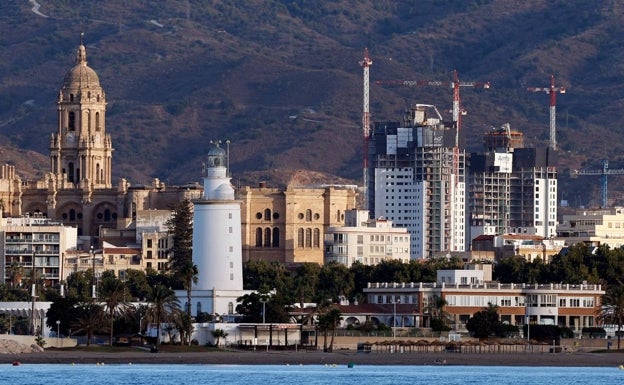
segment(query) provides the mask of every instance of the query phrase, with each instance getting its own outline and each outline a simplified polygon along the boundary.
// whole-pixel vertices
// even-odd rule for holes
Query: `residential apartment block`
[[[0,255],[3,259],[0,263],[0,273],[3,278],[3,282],[10,282],[17,285],[21,284],[22,280],[32,276],[33,268],[35,271],[35,276],[39,277],[49,286],[55,287],[60,284],[64,276],[63,261],[64,256],[76,249],[77,237],[76,228],[62,225],[61,223],[39,216],[34,217],[26,216],[19,218],[3,218],[0,230]]]
[[[383,218],[369,219],[369,211],[352,209],[345,212],[345,226],[329,227],[326,232],[324,241],[325,253],[324,263],[335,261],[350,267],[355,261],[367,265],[374,265],[387,260],[396,260],[406,263],[410,261],[410,235],[405,228],[393,227],[392,221]]]

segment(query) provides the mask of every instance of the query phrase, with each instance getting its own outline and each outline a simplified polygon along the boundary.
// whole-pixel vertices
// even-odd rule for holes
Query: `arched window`
[[[312,219],[312,211],[309,209],[306,210],[305,219],[307,221],[311,221]]]
[[[305,238],[306,244],[305,244],[307,248],[311,248],[312,246],[312,230],[311,228],[307,228],[306,231],[306,236]]]
[[[96,182],[100,182],[100,166],[98,162],[96,165]]]
[[[275,227],[276,228],[273,228],[272,247],[279,247],[280,239],[279,228]]]
[[[95,117],[95,119],[96,131],[100,131],[101,129],[100,116],[99,112],[96,112]]]
[[[76,220],[76,213],[74,209],[70,209],[69,214],[69,220],[72,221]]]
[[[258,247],[262,247],[262,229],[260,228],[256,228],[256,239],[255,246]]]
[[[233,314],[234,310],[234,306],[232,302],[229,302],[228,305],[228,314]]]
[[[111,217],[111,213],[109,209],[106,209],[104,212],[104,221],[110,221]]]
[[[298,246],[299,248],[303,248],[304,246],[304,230],[303,228],[299,228],[298,231],[298,237],[297,242],[298,240]]]
[[[317,227],[317,229],[314,229],[314,236],[313,243],[315,248],[320,248],[320,231]]]
[[[75,131],[76,128],[75,123],[75,112],[71,111],[73,112],[69,112],[68,117],[68,130],[71,131]]]
[[[264,210],[264,220],[270,221],[271,219],[271,210],[268,208]]]
[[[264,231],[265,236],[264,237],[264,247],[270,247],[271,245],[271,230],[270,228],[266,228]]]
[[[339,222],[340,222],[341,215],[341,211],[339,210],[337,210],[336,215],[336,221]]]
[[[67,179],[68,177],[68,182],[74,182],[74,164],[70,162],[68,165],[68,172]]]

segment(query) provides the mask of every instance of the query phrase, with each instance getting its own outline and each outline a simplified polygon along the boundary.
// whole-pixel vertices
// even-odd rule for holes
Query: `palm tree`
[[[217,329],[211,332],[211,333],[214,338],[216,338],[215,345],[217,348],[219,345],[220,339],[223,338],[225,339],[229,334],[222,329]]]
[[[329,352],[333,351],[333,346],[335,335],[335,329],[340,323],[342,319],[342,314],[339,308],[335,306],[331,306],[327,312],[319,316],[318,323],[319,330],[321,330],[324,334],[324,351]],[[330,343],[328,348],[327,344],[327,335],[328,331],[332,331]]]
[[[198,282],[198,269],[196,265],[191,261],[187,261],[184,265],[181,266],[176,275],[182,282],[187,294],[187,303],[186,310],[187,316],[189,320],[192,318],[191,313],[192,290],[192,286]],[[190,346],[191,338],[190,338],[192,331],[192,322],[188,322],[187,336],[188,340],[187,342]]]
[[[99,329],[102,324],[103,318],[102,306],[89,302],[85,302],[77,306],[78,315],[72,324],[72,328],[76,330],[79,333],[85,333],[87,340],[86,345],[89,347],[93,338],[95,331]]]
[[[610,287],[607,291],[603,299],[603,305],[598,314],[599,319],[604,323],[617,324],[617,349],[620,350],[621,346],[621,339],[622,327],[624,323],[624,284],[618,280],[619,285]]]
[[[151,295],[151,300],[148,306],[146,317],[149,321],[156,324],[157,329],[156,346],[156,350],[158,350],[158,346],[160,342],[161,323],[170,321],[174,314],[180,311],[178,300],[173,290],[170,289],[158,283],[152,290]]]
[[[24,268],[20,264],[16,262],[12,262],[10,266],[7,270],[7,275],[12,288],[16,288],[16,287],[20,286],[21,282],[24,272]]]
[[[114,322],[117,315],[125,314],[128,310],[129,306],[125,298],[125,286],[123,282],[114,277],[112,277],[103,280],[100,287],[100,297],[104,300],[106,314],[110,324],[109,323],[110,330],[109,345],[112,346],[114,333]]]

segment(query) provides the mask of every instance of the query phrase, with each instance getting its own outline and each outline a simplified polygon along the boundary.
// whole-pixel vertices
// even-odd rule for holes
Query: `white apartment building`
[[[324,263],[335,261],[350,267],[355,261],[367,265],[374,265],[386,260],[397,260],[407,263],[410,259],[410,236],[406,229],[394,227],[392,221],[382,218],[370,220],[368,210],[359,210],[353,209],[345,212],[345,226],[329,227],[325,234],[324,242],[325,252]]]
[[[36,276],[41,277],[47,285],[56,287],[64,277],[63,260],[66,254],[77,248],[77,228],[65,226],[58,222],[39,216],[34,217],[26,216],[17,218],[3,218],[0,233],[1,242],[0,247],[0,254],[4,260],[0,264],[0,272],[5,283],[14,280],[13,284],[20,285],[22,280],[31,276],[33,268],[36,272]]]

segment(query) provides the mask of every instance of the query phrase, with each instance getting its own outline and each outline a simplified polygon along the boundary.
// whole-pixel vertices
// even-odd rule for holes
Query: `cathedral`
[[[57,100],[57,125],[50,138],[50,169],[39,181],[22,180],[13,165],[0,166],[0,203],[3,217],[40,217],[55,220],[77,228],[78,236],[90,238],[94,245],[105,229],[129,229],[135,226],[137,212],[158,209],[168,210],[185,198],[194,199],[201,196],[201,186],[168,187],[156,178],[150,185],[133,186],[123,177],[115,185],[112,179],[112,163],[113,146],[110,134],[106,131],[106,94],[95,71],[87,65],[87,50],[81,42],[76,52],[75,64],[64,76]]]

